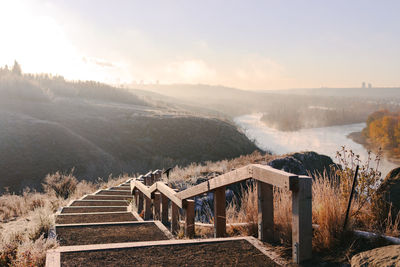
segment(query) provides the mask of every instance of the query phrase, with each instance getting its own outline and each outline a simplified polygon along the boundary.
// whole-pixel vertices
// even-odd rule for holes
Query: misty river
[[[364,123],[353,124],[318,128],[304,129],[292,132],[286,132],[267,127],[261,120],[262,113],[255,113],[234,118],[234,122],[241,128],[249,139],[254,140],[259,147],[264,150],[270,151],[274,154],[282,154],[303,151],[314,151],[318,153],[328,155],[335,161],[336,151],[340,150],[342,145],[360,155],[361,159],[366,159],[367,155],[367,150],[361,145],[346,137],[352,132],[359,132],[367,125]],[[383,177],[392,169],[399,166],[384,159],[380,163],[379,169],[382,173]],[[374,163],[372,166],[375,167]]]

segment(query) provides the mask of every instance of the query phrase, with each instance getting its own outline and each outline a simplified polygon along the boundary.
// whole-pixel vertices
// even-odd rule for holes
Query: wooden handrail
[[[256,185],[258,193],[258,216],[259,238],[264,241],[273,240],[274,235],[273,232],[274,226],[273,217],[273,186],[287,189],[292,191],[292,225],[293,257],[294,261],[298,263],[311,257],[312,232],[311,185],[312,180],[310,177],[300,176],[283,171],[275,169],[269,166],[257,164],[250,164],[208,180],[204,182],[179,192],[169,187],[164,183],[159,181],[147,186],[138,179],[143,177],[148,184],[151,175],[162,174],[159,170],[147,174],[131,180],[131,190],[136,196],[135,191],[137,190],[141,192],[138,196],[139,209],[143,202],[143,194],[145,197],[145,219],[150,217],[151,198],[157,191],[161,193],[161,200],[164,212],[164,203],[168,209],[168,199],[171,201],[172,213],[171,231],[176,232],[178,228],[178,208],[186,209],[186,227],[186,233],[190,236],[194,236],[194,202],[190,198],[212,191],[216,197],[214,199],[214,216],[219,219],[215,221],[215,236],[218,237],[224,236],[225,232],[226,217],[225,212],[225,186],[249,179],[253,179],[257,181]],[[168,218],[168,213],[162,216]],[[156,204],[160,205],[159,199]],[[158,205],[155,210],[159,210]]]
[[[131,191],[132,191],[136,189],[142,192],[146,197],[151,198],[153,193],[157,192],[158,191],[167,197],[173,202],[180,208],[183,208],[183,200],[175,195],[177,195],[177,194],[174,190],[162,182],[157,182],[153,184],[153,185],[149,187],[145,185],[141,182],[137,180],[132,180],[131,183]]]
[[[165,195],[182,209],[182,201],[217,189],[229,185],[246,180],[251,178],[275,186],[288,189],[292,191],[298,191],[298,176],[287,172],[275,169],[269,166],[257,164],[252,164],[218,176],[207,181],[179,192],[177,193],[162,182],[156,182],[150,188],[134,178],[131,182],[131,191],[136,188],[149,198],[154,192],[159,191]],[[144,177],[151,173],[149,171]]]

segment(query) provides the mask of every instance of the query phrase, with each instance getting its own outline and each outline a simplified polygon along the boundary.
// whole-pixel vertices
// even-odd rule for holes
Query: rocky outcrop
[[[313,152],[303,152],[301,153],[296,153],[290,154],[285,156],[271,161],[267,164],[274,168],[299,175],[307,175],[317,173],[323,173],[325,170],[329,172],[330,168],[334,163],[330,157]]]
[[[400,266],[400,245],[390,245],[392,246],[387,246],[370,250],[368,251],[362,252],[352,257],[351,262],[351,267],[372,266]]]
[[[400,210],[400,166],[399,168],[393,169],[385,178],[379,187],[377,191],[375,202],[377,203],[377,212],[379,213],[379,217],[383,220],[386,219],[389,211],[391,208],[392,216],[395,217]]]

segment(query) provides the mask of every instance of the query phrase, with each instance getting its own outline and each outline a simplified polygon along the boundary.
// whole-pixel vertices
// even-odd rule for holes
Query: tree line
[[[368,117],[367,122],[367,127],[363,131],[363,135],[368,139],[370,143],[377,147],[381,147],[383,150],[388,151],[391,156],[396,157],[400,157],[400,112],[390,112],[387,110],[381,110],[373,113]]]

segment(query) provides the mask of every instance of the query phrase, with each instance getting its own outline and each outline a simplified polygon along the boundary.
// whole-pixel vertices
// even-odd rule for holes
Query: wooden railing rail
[[[294,262],[298,263],[311,258],[312,242],[312,197],[311,192],[312,178],[304,176],[299,176],[259,164],[252,164],[234,170],[182,191],[178,193],[161,181],[161,171],[150,172],[131,180],[131,188],[135,201],[138,213],[143,213],[144,219],[161,219],[164,224],[168,223],[168,212],[169,202],[171,202],[171,232],[176,233],[179,229],[179,209],[183,209],[185,213],[185,234],[189,237],[194,237],[195,225],[195,206],[194,197],[208,192],[214,192],[214,237],[222,237],[226,235],[226,201],[225,190],[226,186],[249,179],[255,179],[258,195],[258,236],[260,240],[270,242],[274,240],[274,214],[273,187],[284,188],[292,192],[292,238],[293,258]]]

